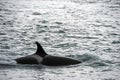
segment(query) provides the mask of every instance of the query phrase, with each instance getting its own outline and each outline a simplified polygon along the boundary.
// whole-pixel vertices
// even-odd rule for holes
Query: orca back
[[[46,55],[43,60],[42,64],[50,66],[57,66],[70,65],[81,63],[82,62],[77,60],[64,57],[53,56],[47,55]]]
[[[82,62],[77,60],[64,57],[53,56],[47,55],[43,48],[42,47],[38,42],[36,42],[37,46],[37,49],[36,53],[28,56],[15,59],[17,63],[24,64],[41,64],[49,66],[58,66],[71,65],[80,63]]]
[[[43,60],[43,57],[38,56],[40,55],[32,54],[34,55],[30,55],[28,56],[15,59],[17,62],[17,63],[22,64],[41,64]]]

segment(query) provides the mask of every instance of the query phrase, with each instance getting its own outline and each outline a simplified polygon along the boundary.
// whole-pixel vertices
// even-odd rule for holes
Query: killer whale
[[[44,50],[42,46],[36,41],[35,43],[37,44],[37,49],[35,53],[34,54],[23,57],[21,57],[14,60],[19,64],[41,64],[49,66],[58,66],[71,65],[81,63],[81,61],[69,58],[56,56],[48,55]]]

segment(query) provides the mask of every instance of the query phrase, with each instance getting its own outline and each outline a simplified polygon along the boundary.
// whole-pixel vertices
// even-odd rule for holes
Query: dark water
[[[120,80],[120,0],[0,0],[0,80]],[[37,41],[41,43],[47,53],[53,55],[69,57],[77,59],[83,61],[82,64],[66,66],[58,67],[51,67],[40,65],[18,65],[13,59],[23,56],[33,54],[36,50],[36,46],[33,42]]]

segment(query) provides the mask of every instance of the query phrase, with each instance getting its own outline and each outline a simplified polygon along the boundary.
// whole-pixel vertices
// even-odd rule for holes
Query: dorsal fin
[[[37,50],[35,54],[39,55],[39,56],[43,57],[48,54],[46,54],[46,53],[40,44],[36,41],[35,43],[37,44]]]

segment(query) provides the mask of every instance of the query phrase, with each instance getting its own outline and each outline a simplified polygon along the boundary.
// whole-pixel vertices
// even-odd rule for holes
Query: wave
[[[107,60],[103,60],[98,56],[90,54],[85,54],[81,55],[67,55],[67,57],[71,57],[81,61],[84,63],[81,63],[85,66],[97,67],[108,66],[114,64],[114,62]]]

